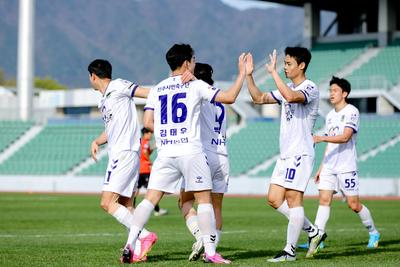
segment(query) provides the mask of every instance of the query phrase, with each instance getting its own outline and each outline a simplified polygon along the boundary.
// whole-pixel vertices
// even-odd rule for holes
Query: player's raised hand
[[[96,141],[93,141],[91,145],[91,155],[93,159],[97,162],[97,155],[99,148],[99,146]]]
[[[190,71],[186,70],[182,75],[181,80],[183,84],[187,83],[188,82],[193,81],[197,79]]]
[[[246,72],[246,65],[245,61],[246,53],[243,53],[239,56],[238,61],[238,65],[239,73],[241,74],[245,74]]]
[[[277,54],[276,49],[274,49],[272,54],[269,54],[269,61],[270,59],[269,63],[266,64],[267,71],[270,73],[274,72],[275,70],[276,72],[276,68]]]
[[[245,55],[246,75],[251,75],[253,73],[254,69],[254,65],[253,58],[251,53],[247,53],[246,57]]]

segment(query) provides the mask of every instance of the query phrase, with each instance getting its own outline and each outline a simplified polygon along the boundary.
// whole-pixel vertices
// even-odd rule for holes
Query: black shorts
[[[138,188],[139,190],[142,187],[147,188],[148,186],[149,181],[150,173],[141,173],[140,175],[139,173]]]

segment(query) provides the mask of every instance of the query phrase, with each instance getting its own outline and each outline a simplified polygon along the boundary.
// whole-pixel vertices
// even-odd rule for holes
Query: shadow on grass
[[[264,258],[271,258],[275,256],[280,250],[252,250],[244,251],[243,248],[225,247],[219,247],[217,251],[230,260],[234,261],[235,260],[245,259]],[[188,260],[191,251],[186,251],[184,252],[165,253],[157,254],[149,254],[147,263],[148,262],[171,261],[177,261],[184,260],[182,261]]]
[[[390,252],[400,252],[400,248],[399,247],[395,248],[382,248],[386,245],[385,244],[381,246],[381,243],[380,246],[376,249],[369,249],[365,247],[360,248],[360,245],[353,245],[347,246],[343,249],[338,248],[337,250],[326,250],[322,250],[315,255],[314,258],[317,259],[329,259],[341,257],[358,256],[377,254],[385,253]],[[393,244],[398,244],[399,240],[395,241],[393,239],[393,243],[391,240],[390,243]],[[361,245],[365,245],[363,242]]]
[[[379,247],[384,247],[392,245],[400,244],[400,239],[395,239],[391,240],[380,240],[379,243]],[[360,243],[361,242],[357,243],[354,243],[350,245],[357,246],[364,246],[366,247],[368,242],[364,242]]]

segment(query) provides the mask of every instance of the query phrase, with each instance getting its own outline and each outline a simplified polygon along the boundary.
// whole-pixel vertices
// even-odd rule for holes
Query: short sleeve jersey
[[[219,90],[200,80],[192,81],[188,83],[182,84],[181,80],[181,76],[173,76],[162,81],[151,90],[146,103],[145,110],[150,109],[154,110],[154,132],[156,143],[158,156],[169,157],[174,157],[200,153],[204,150],[201,142],[200,125],[200,114],[201,104],[204,99],[212,104]]]
[[[227,155],[226,136],[226,111],[224,105],[218,102],[211,103],[203,100],[201,108],[201,138],[204,149],[218,154]]]
[[[105,126],[105,130],[107,137],[109,152],[112,153],[129,150],[135,151],[139,151],[140,145],[140,134],[135,103],[133,97],[138,85],[129,81],[119,79],[111,81],[108,86],[98,105],[99,109],[102,114],[102,118]]]
[[[328,143],[323,163],[323,168],[327,168],[337,173],[351,172],[357,170],[357,164],[356,141],[360,120],[359,112],[357,108],[350,104],[348,104],[337,113],[334,109],[329,112],[326,118],[325,133],[328,136],[335,136],[343,134],[345,128],[350,128],[353,130],[353,134],[350,140],[346,143],[338,144]]]
[[[319,99],[319,92],[317,87],[311,80],[306,80],[297,86],[292,83],[287,84],[289,88],[295,91],[299,91],[305,95],[305,103],[288,103],[282,96],[279,91],[280,90],[271,91],[272,96],[281,106],[280,142],[280,157],[283,159],[300,155],[305,155],[314,156],[314,148],[312,134],[312,130],[318,115]]]

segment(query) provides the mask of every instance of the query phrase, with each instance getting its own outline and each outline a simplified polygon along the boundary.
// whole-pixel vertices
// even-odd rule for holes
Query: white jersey
[[[226,112],[225,108],[223,104],[218,102],[211,103],[207,101],[202,102],[200,119],[201,125],[201,139],[204,149],[218,154],[227,155],[226,136]]]
[[[102,114],[102,118],[104,122],[108,145],[109,153],[113,154],[117,152],[129,150],[135,151],[139,151],[140,145],[140,131],[137,118],[136,106],[133,99],[135,91],[138,85],[129,81],[119,79],[111,81],[100,101],[98,107]]]
[[[296,87],[291,83],[287,84],[289,88],[295,91],[301,91],[305,97],[305,103],[288,103],[282,96],[279,91],[280,90],[271,91],[271,94],[278,103],[282,106],[281,111],[280,138],[280,157],[283,159],[295,156],[304,155],[314,156],[314,145],[312,135],[312,131],[318,114],[319,98],[319,92],[317,87],[311,80],[305,80]]]
[[[341,144],[327,143],[327,147],[323,163],[323,168],[326,168],[338,173],[352,172],[357,170],[357,163],[356,143],[356,139],[360,121],[358,109],[350,104],[348,104],[337,113],[334,109],[329,112],[326,118],[325,133],[328,136],[335,136],[343,134],[345,128],[350,128],[353,130],[353,134],[350,140],[346,143]]]
[[[219,90],[200,80],[192,81],[188,83],[182,84],[181,80],[181,76],[173,76],[164,80],[151,89],[145,108],[154,110],[154,131],[158,155],[165,157],[175,157],[199,153],[203,152],[200,133],[200,111],[202,101],[206,100],[213,103],[215,97]]]

